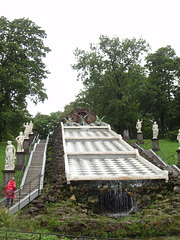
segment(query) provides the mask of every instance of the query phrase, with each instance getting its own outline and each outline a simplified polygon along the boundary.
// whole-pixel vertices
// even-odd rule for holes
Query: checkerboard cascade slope
[[[122,139],[122,137],[113,131],[111,129],[109,125],[99,126],[86,125],[84,126],[65,126],[62,124],[63,141],[64,149],[65,166],[67,182],[73,181],[96,180],[129,180],[152,179],[163,179],[168,180],[168,173],[158,168],[148,161],[140,156],[138,150],[133,148]]]

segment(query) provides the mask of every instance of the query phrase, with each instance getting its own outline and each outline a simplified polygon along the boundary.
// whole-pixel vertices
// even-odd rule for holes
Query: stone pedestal
[[[124,140],[125,139],[129,140],[130,139],[129,134],[129,130],[124,130],[123,133]]]
[[[17,170],[21,170],[24,165],[25,161],[25,152],[16,152],[17,160],[15,168]]]
[[[17,171],[14,170],[2,170],[3,176],[3,188],[4,190],[7,184],[11,179],[11,178],[15,176],[15,172]]]
[[[143,133],[141,132],[137,132],[137,143],[140,144],[144,144],[143,137]]]
[[[34,137],[34,136],[33,132],[32,134],[29,134],[29,144],[31,145],[33,141]]]
[[[152,150],[155,151],[160,151],[159,146],[159,141],[157,137],[156,139],[152,139]]]
[[[30,140],[28,139],[24,139],[23,146],[23,147],[25,154],[28,154],[29,150],[29,144]]]
[[[179,148],[176,152],[178,153],[178,161],[177,165],[180,169],[180,150]]]

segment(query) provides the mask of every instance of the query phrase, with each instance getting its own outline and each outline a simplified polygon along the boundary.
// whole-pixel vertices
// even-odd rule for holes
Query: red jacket
[[[14,194],[14,192],[16,189],[16,184],[14,180],[10,180],[12,181],[9,181],[5,189],[6,197],[12,199],[13,199],[17,196]]]

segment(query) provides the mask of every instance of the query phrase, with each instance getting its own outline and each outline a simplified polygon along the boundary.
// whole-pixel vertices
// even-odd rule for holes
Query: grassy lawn
[[[5,161],[5,149],[7,145],[7,143],[5,142],[0,142],[0,170],[3,170],[4,169]],[[0,174],[2,173],[1,171]]]
[[[162,151],[168,155],[168,156],[177,155],[176,149],[177,151],[179,146],[179,145],[177,141],[161,140],[159,142],[159,146],[161,150]]]
[[[4,170],[5,164],[5,155],[6,157],[5,153],[5,149],[7,145],[7,143],[5,142],[0,142],[0,186],[3,182],[3,175],[2,170]]]
[[[159,147],[161,151],[157,151],[156,154],[160,156],[164,161],[170,165],[177,164],[177,154],[176,150],[178,150],[179,145],[177,141],[172,141],[163,139],[159,139]],[[152,143],[151,139],[144,139],[144,144],[141,145],[142,148],[146,150],[148,150],[152,148]],[[129,141],[131,142],[135,142],[138,140],[134,139],[133,139]]]

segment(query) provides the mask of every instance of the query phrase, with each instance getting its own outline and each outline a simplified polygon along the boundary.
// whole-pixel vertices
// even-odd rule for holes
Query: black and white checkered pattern
[[[75,177],[77,175],[90,175],[88,176],[95,175],[116,175],[120,176],[127,175],[156,175],[156,173],[137,159],[129,158],[121,159],[123,158],[117,158],[111,159],[113,158],[93,159],[69,158],[69,167],[71,175]]]
[[[109,126],[103,127],[80,126],[78,127],[64,127],[64,133],[63,131],[64,141],[65,161],[67,181],[100,180],[117,180],[160,179],[167,179],[167,175],[164,175],[163,171],[159,169],[137,154],[137,151],[124,141],[122,139],[119,135],[112,131]]]

